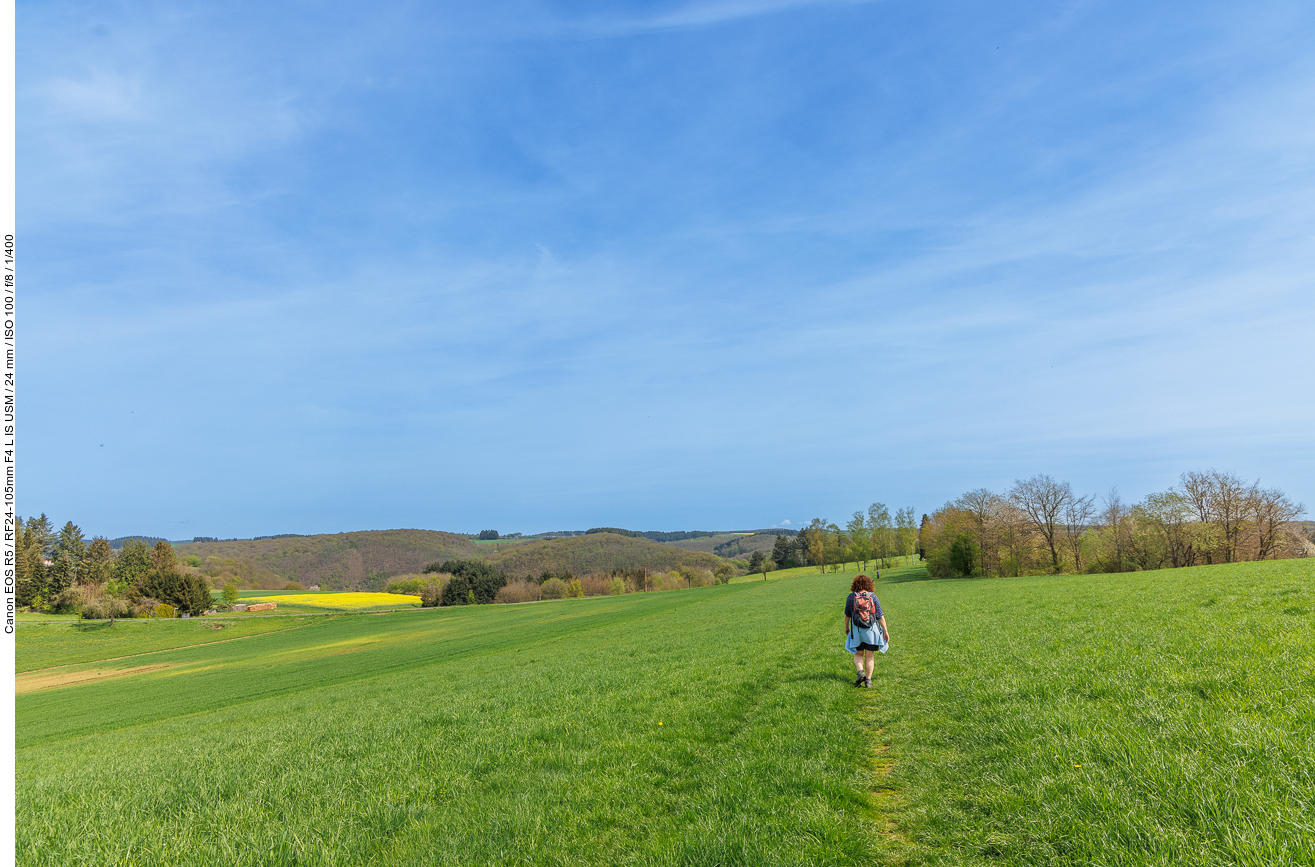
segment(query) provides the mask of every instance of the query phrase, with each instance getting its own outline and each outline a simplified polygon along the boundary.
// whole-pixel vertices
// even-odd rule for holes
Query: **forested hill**
[[[174,546],[180,558],[193,555],[201,559],[203,571],[214,571],[206,565],[217,566],[219,561],[237,561],[254,568],[256,573],[272,574],[285,581],[296,580],[307,586],[318,583],[338,587],[362,586],[371,573],[388,576],[420,572],[428,564],[454,558],[475,558],[480,556],[477,546],[469,538],[446,532],[412,529],[399,529],[265,539],[186,543]],[[218,559],[206,564],[210,556]]]
[[[702,551],[729,558],[747,559],[756,550],[770,557],[778,534],[757,532],[751,535],[735,534],[721,534],[689,539],[666,542],[663,544],[691,551]]]
[[[710,553],[692,552],[643,538],[600,532],[582,536],[524,543],[489,556],[487,561],[513,576],[538,575],[545,571],[556,572],[568,571],[574,574],[607,573],[617,569],[647,568],[654,571],[667,571],[683,566],[704,569],[714,569],[726,561]]]

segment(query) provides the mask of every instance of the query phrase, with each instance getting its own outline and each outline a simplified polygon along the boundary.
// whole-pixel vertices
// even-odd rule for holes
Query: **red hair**
[[[863,574],[857,576],[853,581],[851,585],[851,592],[861,592],[859,591],[873,592],[874,588],[872,580],[867,575]]]

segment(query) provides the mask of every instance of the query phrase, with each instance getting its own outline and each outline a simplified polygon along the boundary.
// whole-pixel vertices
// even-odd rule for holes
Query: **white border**
[[[3,580],[0,584],[5,627],[0,638],[0,663],[6,683],[0,691],[0,724],[3,728],[0,744],[0,798],[0,867],[12,867],[15,862],[15,638],[16,616],[14,576],[14,537],[15,493],[10,473],[14,470],[15,416],[0,409],[3,425],[0,430],[4,487]],[[16,21],[14,0],[0,0],[0,119],[0,274],[16,278],[15,252],[17,247],[15,195]],[[14,380],[14,332],[16,280],[5,279],[3,289],[4,309],[0,311],[0,318],[4,319],[3,343],[6,352],[0,359],[0,371],[3,375],[3,398],[16,400]],[[8,238],[14,240],[13,248],[3,244]]]

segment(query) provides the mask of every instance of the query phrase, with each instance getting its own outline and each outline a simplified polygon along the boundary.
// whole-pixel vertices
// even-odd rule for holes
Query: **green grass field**
[[[852,574],[773,573],[773,579],[683,591],[543,603],[308,618],[267,634],[89,664],[119,652],[94,634],[55,634],[61,624],[21,624],[18,638],[19,670],[62,642],[67,684],[34,680],[17,698],[19,864],[1109,864],[1315,864],[1315,562],[1287,561],[1114,576],[928,581],[919,568],[888,571],[878,588],[893,635],[870,692],[852,687],[852,665],[842,651],[840,608]]]

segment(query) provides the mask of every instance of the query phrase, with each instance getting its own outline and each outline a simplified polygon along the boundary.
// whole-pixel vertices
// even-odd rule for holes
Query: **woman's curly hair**
[[[874,588],[872,580],[866,574],[862,574],[855,577],[851,585],[851,592],[861,592],[859,591],[873,592]]]

